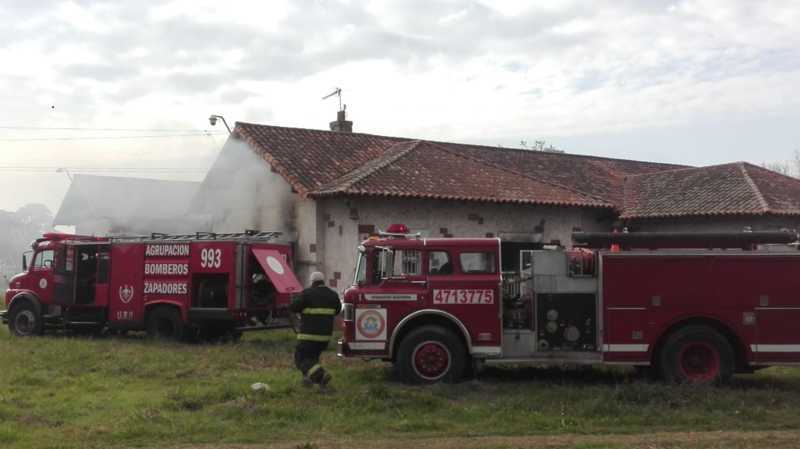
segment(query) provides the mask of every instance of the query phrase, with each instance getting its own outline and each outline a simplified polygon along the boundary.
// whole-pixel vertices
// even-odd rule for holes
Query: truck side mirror
[[[26,254],[22,254],[22,269],[23,271],[27,271],[27,259]]]

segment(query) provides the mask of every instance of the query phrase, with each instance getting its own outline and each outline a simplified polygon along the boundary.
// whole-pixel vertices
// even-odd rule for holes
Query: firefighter
[[[327,347],[332,336],[334,319],[341,312],[341,303],[337,293],[325,285],[323,273],[315,272],[310,275],[311,286],[305,290],[293,300],[290,309],[292,313],[301,314],[301,321],[299,330],[297,334],[297,344],[295,352],[295,364],[303,375],[303,385],[309,387],[316,383],[323,389],[327,388],[332,376],[323,369],[319,361],[320,355]]]

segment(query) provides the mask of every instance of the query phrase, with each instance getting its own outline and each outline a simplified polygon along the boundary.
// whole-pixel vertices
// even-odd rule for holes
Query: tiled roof
[[[490,171],[504,180],[523,178],[528,187],[534,181],[549,187],[552,196],[538,197],[545,189],[527,189],[524,197],[517,197],[515,201],[528,203],[613,205],[619,208],[622,202],[624,179],[626,175],[661,171],[678,167],[674,165],[584,156],[441,142],[425,142],[438,145],[437,155],[442,156],[442,150],[461,157],[456,161],[474,168]],[[329,196],[333,181],[359,177],[377,168],[386,168],[395,155],[405,156],[403,149],[410,150],[407,146],[395,146],[400,143],[411,144],[416,141],[411,139],[356,133],[344,133],[316,130],[270,126],[237,122],[233,136],[242,139],[252,147],[301,194],[312,195],[322,188]],[[458,192],[450,193],[464,200],[496,201],[497,195],[487,197],[483,187],[464,179]],[[418,184],[413,182],[402,192],[403,196],[430,197],[430,192],[416,189]],[[441,165],[443,175],[454,167]],[[564,195],[559,198],[554,197],[556,187]],[[422,159],[416,159],[421,165],[427,162]],[[391,194],[382,190],[381,195]],[[392,195],[402,194],[395,190]]]
[[[553,205],[614,208],[610,203],[561,186],[541,181],[528,176],[520,175],[459,153],[441,145],[425,141],[400,142],[389,148],[383,156],[350,173],[319,188],[312,196],[346,195],[357,196],[384,196],[455,200],[475,200],[491,202],[526,203]]]
[[[680,169],[628,177],[625,186],[625,195],[621,218],[645,218],[714,215],[729,215],[800,214],[800,181],[745,162],[695,168]]]
[[[387,196],[614,208],[625,218],[741,214],[800,214],[800,181],[747,163],[738,163],[698,168],[638,161],[442,142],[421,141],[405,138],[262,125],[238,122],[233,132],[233,138],[245,141],[302,195],[313,197],[338,195]]]

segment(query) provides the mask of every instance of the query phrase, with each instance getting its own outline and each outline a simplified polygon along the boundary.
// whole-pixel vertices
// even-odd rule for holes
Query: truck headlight
[[[353,321],[354,319],[354,305],[349,303],[345,303],[343,306],[343,315],[342,319],[345,321]]]

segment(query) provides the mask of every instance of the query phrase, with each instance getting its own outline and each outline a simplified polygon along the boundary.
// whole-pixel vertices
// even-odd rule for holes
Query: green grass
[[[668,386],[637,379],[625,370],[494,369],[486,372],[479,381],[415,388],[398,383],[385,363],[337,359],[331,350],[322,358],[334,375],[335,392],[324,394],[302,388],[292,364],[293,334],[277,331],[249,335],[241,344],[195,345],[152,343],[136,337],[95,339],[57,336],[27,339],[11,338],[4,327],[0,332],[0,448],[150,447],[212,443],[264,443],[280,441],[312,441],[336,436],[397,438],[496,435],[643,433],[669,431],[797,429],[800,409],[800,369],[772,368],[753,375],[737,377],[734,385],[722,388]],[[252,392],[249,386],[256,381],[269,384],[271,391]]]

